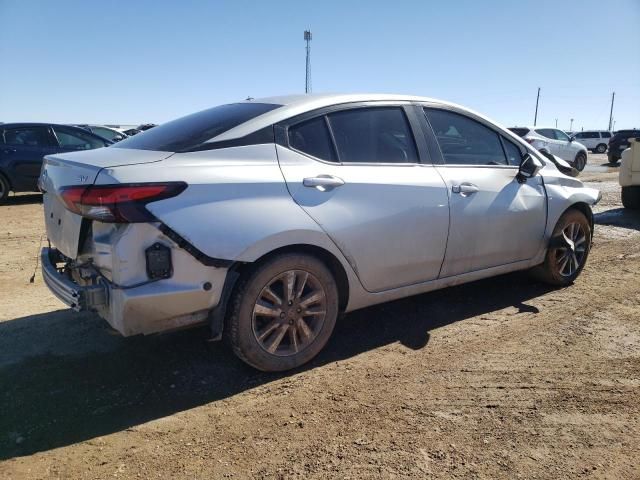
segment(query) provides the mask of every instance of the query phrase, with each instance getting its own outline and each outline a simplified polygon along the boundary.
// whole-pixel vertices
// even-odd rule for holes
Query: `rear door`
[[[522,153],[516,144],[486,124],[459,112],[435,108],[425,108],[427,134],[438,146],[442,155],[441,164],[435,166],[443,177],[449,190],[451,219],[447,249],[441,277],[447,277],[530,259],[536,255],[542,245],[546,221],[546,196],[540,175],[520,184],[516,178]]]
[[[3,134],[4,141],[0,147],[4,160],[3,162],[15,191],[37,191],[37,180],[39,176],[44,156],[56,151],[48,126],[22,126],[5,128]]]
[[[368,103],[308,114],[276,127],[276,134],[278,159],[292,197],[324,230],[346,257],[368,291],[376,292],[437,279],[445,253],[449,219],[448,199],[445,184],[433,165],[419,162],[427,158],[426,144],[416,121],[415,107],[409,105],[373,104]]]

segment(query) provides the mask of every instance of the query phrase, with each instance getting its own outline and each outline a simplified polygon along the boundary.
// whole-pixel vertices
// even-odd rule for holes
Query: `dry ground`
[[[451,478],[640,478],[640,216],[621,210],[615,169],[598,168],[605,158],[595,155],[581,178],[602,189],[605,197],[597,208],[595,242],[586,268],[574,286],[557,291],[529,281],[525,274],[514,274],[411,298],[354,313],[341,320],[327,349],[309,367],[284,375],[262,374],[244,365],[219,344],[205,343],[206,329],[167,335],[124,339],[112,334],[103,321],[90,315],[72,314],[48,293],[38,274],[33,284],[29,283],[43,230],[39,195],[18,196],[0,211],[0,477],[5,478]]]

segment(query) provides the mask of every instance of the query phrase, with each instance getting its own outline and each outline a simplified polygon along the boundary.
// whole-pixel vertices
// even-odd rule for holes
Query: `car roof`
[[[73,125],[57,124],[53,123],[31,122],[18,122],[14,123],[4,123],[1,128],[6,128],[29,127],[39,126],[44,127],[60,127],[69,128],[73,129],[80,130],[86,133],[91,133],[80,127]]]
[[[427,97],[397,94],[369,94],[365,93],[353,94],[335,93],[337,94],[301,94],[258,98],[235,103],[258,103],[280,105],[280,107],[258,116],[231,129],[208,141],[215,142],[239,138],[273,124],[304,113],[321,108],[342,104],[367,101],[412,102],[426,102],[441,106],[448,106],[460,109],[484,119],[489,122],[496,123],[482,115],[456,104]]]

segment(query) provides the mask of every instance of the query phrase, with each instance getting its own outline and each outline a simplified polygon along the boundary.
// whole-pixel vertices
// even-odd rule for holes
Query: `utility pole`
[[[614,102],[615,96],[615,92],[612,92],[611,104],[610,111],[609,128],[608,128],[610,132],[612,130],[612,126],[613,116],[612,117]]]
[[[306,43],[306,66],[305,89],[305,93],[311,93],[311,76],[310,53],[310,43],[312,39],[312,34],[310,30],[304,30],[304,39]]]
[[[573,131],[572,125],[573,126],[574,119],[572,117],[570,120],[570,127],[569,131],[573,132],[571,131]]]
[[[537,95],[535,112],[534,121],[534,126],[536,126],[537,122],[538,107],[539,101],[541,87],[538,87]]]
[[[558,120],[556,117],[555,122],[555,128],[557,128]]]

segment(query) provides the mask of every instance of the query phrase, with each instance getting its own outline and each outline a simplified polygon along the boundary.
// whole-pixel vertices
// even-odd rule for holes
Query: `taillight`
[[[86,218],[109,223],[134,223],[155,221],[155,217],[145,208],[146,204],[152,202],[173,197],[181,193],[188,186],[183,182],[168,182],[162,183],[125,184],[107,185],[73,186],[60,188],[60,195],[69,210]]]

